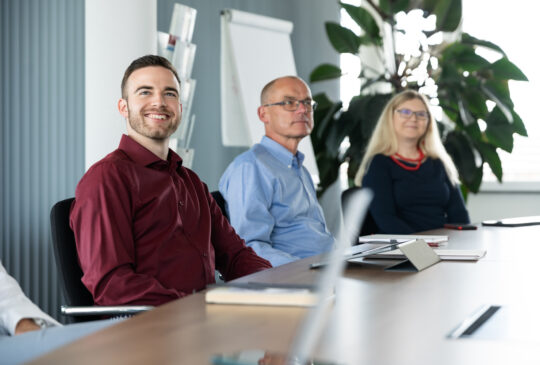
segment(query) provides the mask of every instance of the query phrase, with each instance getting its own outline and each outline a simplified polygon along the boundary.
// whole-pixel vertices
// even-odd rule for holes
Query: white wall
[[[216,190],[221,176],[231,161],[247,148],[223,146],[221,132],[220,55],[220,14],[221,10],[230,8],[294,22],[294,27],[291,38],[297,74],[305,80],[309,80],[309,75],[314,68],[322,62],[339,64],[339,57],[330,44],[325,33],[324,21],[339,21],[339,6],[336,1],[320,0],[266,0],[262,1],[246,0],[158,0],[158,30],[168,32],[174,4],[178,2],[197,9],[197,17],[192,41],[197,47],[193,69],[192,78],[198,80],[191,110],[196,116],[191,147],[196,149],[192,168],[208,186],[210,190]],[[339,81],[331,80],[326,82],[310,84],[313,93],[324,91],[335,101],[339,96]],[[252,110],[250,115],[256,118],[256,110]]]
[[[468,198],[467,207],[472,221],[477,223],[483,220],[525,216],[540,215],[540,184],[536,183],[531,183],[509,182],[502,184],[486,182],[482,186],[482,191],[477,194],[470,194]]]
[[[157,39],[157,0],[86,0],[85,5],[85,146],[85,165],[87,169],[94,163],[117,148],[121,135],[126,132],[125,121],[119,114],[116,106],[120,95],[120,85],[123,74],[128,65],[137,57],[156,52]]]

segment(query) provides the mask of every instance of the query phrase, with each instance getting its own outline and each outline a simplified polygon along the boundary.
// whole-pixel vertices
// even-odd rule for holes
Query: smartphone
[[[477,226],[470,224],[462,224],[446,223],[448,224],[444,224],[444,228],[448,229],[463,230],[476,230],[477,228]]]

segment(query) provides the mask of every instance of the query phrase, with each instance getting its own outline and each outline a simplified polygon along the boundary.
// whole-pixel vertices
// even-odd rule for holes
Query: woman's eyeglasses
[[[406,119],[410,119],[412,116],[414,114],[418,120],[427,120],[429,115],[430,114],[426,111],[413,111],[409,109],[404,108],[402,109],[397,109],[396,112],[398,112],[402,118]]]

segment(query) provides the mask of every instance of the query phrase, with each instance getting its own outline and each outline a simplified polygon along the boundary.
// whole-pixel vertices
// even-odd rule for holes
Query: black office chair
[[[226,203],[224,198],[220,192],[218,191],[212,191],[211,194],[216,202],[217,203],[226,219],[230,222],[230,221],[225,205]],[[217,283],[221,283],[225,282],[225,280],[223,276],[220,272],[216,270],[216,274],[215,278]]]
[[[226,203],[223,196],[222,195],[219,191],[212,191],[211,194],[216,202],[220,208],[224,216],[230,221],[225,205]]]
[[[378,233],[378,228],[372,216],[368,210],[364,221],[361,227],[357,228],[358,222],[348,222],[347,218],[344,213],[344,226],[348,229],[357,229],[357,232],[351,232],[353,236],[357,237],[371,234]],[[352,199],[353,195],[358,193],[362,189],[359,187],[352,187],[343,191],[341,197],[342,208],[342,212],[346,212],[348,209],[348,205]],[[358,244],[357,240],[351,244]]]
[[[93,298],[91,294],[84,285],[81,280],[83,273],[79,265],[74,234],[70,227],[69,222],[70,209],[74,198],[68,198],[57,203],[52,207],[50,215],[51,224],[52,242],[57,266],[64,295],[68,305],[62,305],[61,310],[62,314],[72,316],[74,321],[79,322],[98,319],[104,316],[121,316],[130,315],[151,309],[151,306],[94,306]]]

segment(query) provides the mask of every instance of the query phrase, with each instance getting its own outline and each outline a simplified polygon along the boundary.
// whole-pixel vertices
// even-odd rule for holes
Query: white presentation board
[[[264,134],[264,125],[257,117],[257,109],[260,104],[260,93],[265,84],[279,76],[296,75],[296,70],[290,37],[293,27],[291,22],[241,11],[228,9],[223,11],[221,17],[221,103],[222,113],[221,117],[222,141],[225,146],[250,146],[259,142]],[[318,176],[318,171],[310,138],[306,137],[300,142],[299,149],[306,157],[304,163],[311,175]]]

